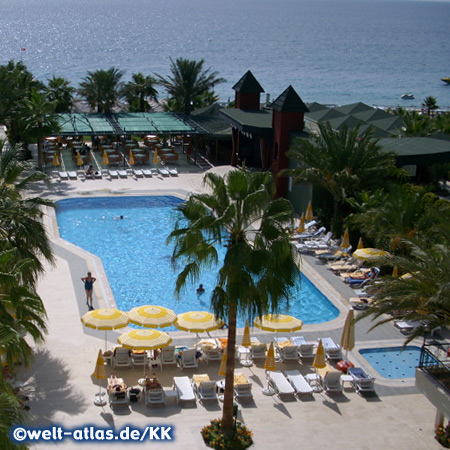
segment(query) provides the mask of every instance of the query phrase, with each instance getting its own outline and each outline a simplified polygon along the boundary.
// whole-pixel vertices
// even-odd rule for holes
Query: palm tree
[[[346,127],[340,131],[333,130],[328,122],[319,124],[320,133],[309,139],[298,139],[287,155],[298,164],[297,168],[284,170],[279,174],[293,176],[295,182],[307,182],[324,189],[330,193],[334,202],[332,228],[338,235],[342,230],[339,229],[340,219],[346,199],[365,188],[374,189],[385,184],[387,179],[391,178],[396,171],[394,154],[382,151],[373,138],[373,133],[371,129],[366,130],[359,138],[359,127],[351,129]]]
[[[116,68],[112,67],[107,70],[98,70],[94,72],[89,71],[87,75],[80,84],[78,91],[81,96],[85,98],[91,107],[93,109],[101,113],[111,113],[113,107],[119,98],[122,85],[121,80],[123,76],[124,72]]]
[[[24,193],[37,182],[48,178],[45,174],[31,170],[32,166],[21,158],[22,149],[18,146],[8,146],[0,139],[0,250],[16,249],[18,255],[15,262],[22,260],[30,261],[27,270],[23,272],[23,282],[34,286],[37,275],[43,272],[42,257],[52,263],[54,259],[52,249],[42,221],[43,212],[40,206],[52,206],[53,202],[44,199],[38,196],[34,196]]]
[[[176,111],[184,112],[186,115],[190,115],[191,111],[200,106],[206,106],[204,95],[212,91],[215,85],[226,81],[222,78],[217,77],[218,73],[215,71],[211,72],[211,68],[203,69],[204,63],[203,59],[199,61],[178,58],[174,62],[171,58],[171,75],[166,78],[156,74],[159,82],[167,91],[169,95],[175,102]],[[209,94],[209,102],[216,98],[214,94]]]
[[[71,111],[73,104],[73,95],[76,89],[71,86],[69,81],[62,77],[53,76],[53,78],[48,80],[48,84],[46,88],[47,98],[56,105],[54,109],[56,113],[66,113]]]
[[[158,91],[154,87],[156,80],[150,76],[145,76],[140,72],[132,75],[132,80],[125,84],[122,90],[122,94],[128,102],[129,106],[128,111],[143,112],[150,111],[151,107],[148,101],[150,99],[157,100]]]
[[[271,311],[276,312],[289,301],[290,293],[300,274],[295,258],[295,253],[284,230],[286,225],[292,225],[294,217],[292,206],[286,199],[273,199],[276,187],[270,173],[250,173],[233,169],[224,178],[212,173],[205,174],[204,183],[210,190],[205,194],[193,194],[177,208],[181,215],[167,240],[175,242],[172,258],[174,262],[180,260],[187,263],[176,280],[176,293],[180,292],[188,280],[197,281],[202,267],[218,262],[217,246],[226,241],[226,254],[222,265],[218,271],[217,284],[212,293],[211,304],[214,313],[228,323],[227,359],[222,427],[221,432],[230,437],[233,433],[233,394],[234,354],[236,339],[236,322],[238,314],[250,318]]]
[[[429,116],[433,115],[435,110],[439,108],[439,106],[437,104],[437,100],[436,98],[432,96],[429,96],[425,98],[422,104],[422,108],[426,108],[428,117]]]
[[[356,227],[377,246],[381,248],[389,248],[394,251],[399,247],[400,239],[413,238],[421,226],[425,211],[424,199],[426,192],[423,188],[406,185],[402,186],[393,184],[388,187],[388,191],[377,191],[370,196],[366,192],[357,194],[354,199],[349,199],[349,204],[357,211],[348,218],[349,222]]]
[[[379,319],[371,329],[396,319],[421,321],[422,325],[415,329],[407,338],[405,345],[413,339],[422,335],[427,331],[450,323],[450,246],[440,244],[430,245],[424,240],[403,240],[402,246],[408,248],[408,254],[404,256],[397,256],[384,259],[380,263],[398,267],[399,273],[406,276],[396,277],[386,276],[374,282],[374,301],[368,308],[359,315],[358,320],[371,315],[374,320]]]
[[[24,126],[24,140],[27,142],[32,139],[36,139],[38,148],[38,166],[41,170],[43,166],[43,151],[42,146],[44,137],[57,133],[60,128],[55,110],[55,104],[47,98],[46,94],[42,94],[32,89],[30,97],[22,102],[21,110],[21,114]]]

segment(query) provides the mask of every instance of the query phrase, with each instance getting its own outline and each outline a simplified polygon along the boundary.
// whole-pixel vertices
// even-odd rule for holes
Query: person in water
[[[204,293],[205,291],[202,284],[201,283],[197,289],[197,295],[200,295]]]
[[[91,272],[88,272],[86,277],[82,277],[81,280],[84,283],[86,295],[86,303],[90,310],[94,309],[92,304],[93,302],[92,296],[93,290],[93,285],[96,280],[96,278],[92,277],[92,276]]]

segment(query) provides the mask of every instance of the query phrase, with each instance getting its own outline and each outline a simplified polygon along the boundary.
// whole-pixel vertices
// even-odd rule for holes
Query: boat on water
[[[450,84],[450,77],[443,77],[445,78],[441,78],[441,80],[448,84]]]
[[[401,98],[406,100],[413,99],[415,98],[413,94],[409,93],[405,93],[401,95]]]

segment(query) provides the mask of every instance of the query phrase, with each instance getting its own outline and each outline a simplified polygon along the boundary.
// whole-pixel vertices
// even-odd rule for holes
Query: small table
[[[245,367],[249,367],[253,365],[253,361],[251,359],[251,352],[250,348],[242,346],[239,346],[238,351],[239,352],[240,364]]]
[[[321,378],[318,374],[312,373],[311,374],[307,374],[305,377],[308,382],[313,388],[314,392],[320,392],[322,389],[321,382]]]
[[[169,390],[165,391],[165,404],[168,405],[172,404],[174,405],[178,404],[178,395],[176,391],[174,390]]]
[[[349,383],[350,385],[350,387],[352,387],[354,386],[353,381],[353,377],[351,375],[343,374],[341,376],[342,385],[343,389],[345,387],[345,383]]]

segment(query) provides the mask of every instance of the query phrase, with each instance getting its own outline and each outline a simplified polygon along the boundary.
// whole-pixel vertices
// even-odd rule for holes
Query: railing
[[[419,362],[419,368],[427,373],[435,380],[447,391],[450,393],[450,344],[442,344],[427,344],[423,345]]]

